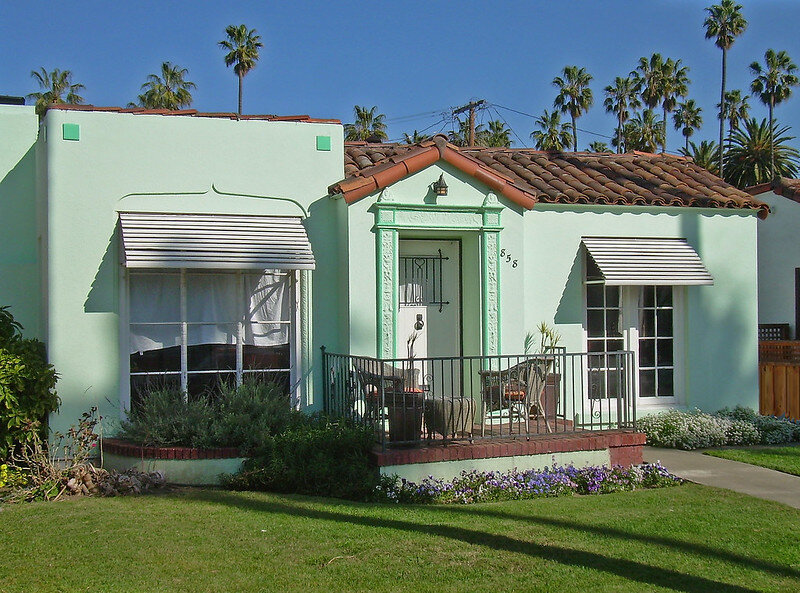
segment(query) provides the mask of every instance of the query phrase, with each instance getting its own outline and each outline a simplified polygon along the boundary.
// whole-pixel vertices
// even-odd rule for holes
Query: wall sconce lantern
[[[448,193],[448,187],[445,181],[444,182],[443,174],[441,174],[439,179],[433,183],[432,188],[436,196],[446,196]]]

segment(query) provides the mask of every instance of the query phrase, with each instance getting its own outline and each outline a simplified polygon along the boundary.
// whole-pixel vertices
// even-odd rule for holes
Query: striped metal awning
[[[607,285],[713,285],[713,278],[694,249],[683,238],[633,238],[611,237],[582,237],[582,242],[590,256],[597,265]]]
[[[130,268],[296,269],[313,269],[315,263],[309,240],[299,217],[222,214],[200,214],[119,212],[125,265]]]

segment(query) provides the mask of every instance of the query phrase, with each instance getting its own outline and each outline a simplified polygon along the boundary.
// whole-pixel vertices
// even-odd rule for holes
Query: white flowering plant
[[[647,415],[638,420],[637,427],[646,434],[648,444],[655,446],[688,450],[728,445],[741,446],[760,444],[779,444],[800,441],[800,423],[789,419],[770,416],[763,416],[748,408],[738,406],[732,409],[725,408],[713,414],[706,413],[696,409],[688,411],[673,410]]]

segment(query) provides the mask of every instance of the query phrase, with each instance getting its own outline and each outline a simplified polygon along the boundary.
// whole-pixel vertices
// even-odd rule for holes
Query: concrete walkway
[[[648,447],[644,447],[644,460],[648,462],[660,461],[671,473],[684,479],[704,485],[727,489],[764,499],[775,501],[800,509],[800,477],[740,462],[705,455],[700,451],[687,451]]]

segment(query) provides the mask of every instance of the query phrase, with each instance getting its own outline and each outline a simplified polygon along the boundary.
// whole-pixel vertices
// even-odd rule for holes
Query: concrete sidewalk
[[[800,509],[800,477],[753,465],[704,455],[701,451],[686,451],[671,449],[644,447],[644,460],[648,462],[660,461],[671,473],[687,480],[701,484],[731,490],[760,498],[779,502]]]

